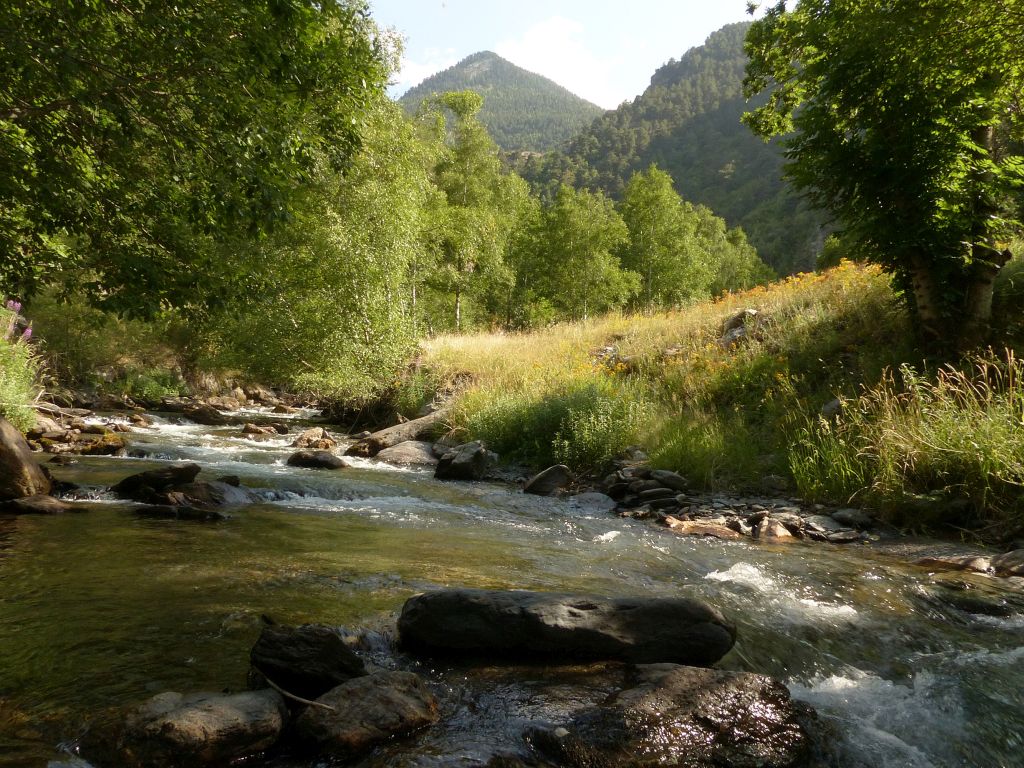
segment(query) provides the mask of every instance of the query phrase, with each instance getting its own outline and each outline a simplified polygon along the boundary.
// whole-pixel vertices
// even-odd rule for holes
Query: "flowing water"
[[[739,628],[738,644],[719,666],[774,675],[819,712],[835,765],[869,768],[1024,767],[1024,595],[1019,582],[971,575],[938,576],[867,547],[794,544],[778,548],[678,537],[666,530],[560,500],[531,497],[499,485],[437,482],[426,472],[398,470],[368,460],[339,473],[285,467],[290,437],[260,441],[238,437],[239,427],[200,427],[166,418],[129,436],[149,458],[84,458],[54,474],[96,491],[86,513],[0,520],[0,767],[64,765],[89,717],[106,707],[130,705],[164,690],[217,690],[244,687],[248,655],[264,613],[283,623],[312,622],[386,628],[409,595],[440,585],[696,597],[718,606]],[[229,520],[213,524],[144,519],[132,514],[133,505],[106,498],[97,491],[134,472],[182,459],[199,462],[205,479],[237,474],[245,485],[276,491],[266,502],[234,510]],[[498,671],[488,701],[478,701],[479,719],[545,714],[545,701],[509,684]],[[461,722],[434,739],[433,755],[461,749],[464,765],[482,765],[488,736]]]

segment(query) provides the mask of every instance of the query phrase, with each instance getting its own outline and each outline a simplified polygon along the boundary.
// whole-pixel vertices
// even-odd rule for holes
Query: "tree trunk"
[[[934,275],[927,259],[921,254],[914,254],[910,259],[910,268],[909,273],[916,315],[921,327],[921,335],[924,341],[930,344],[941,344],[946,341],[945,324]]]
[[[1001,252],[993,250],[983,255],[978,252],[983,249],[977,244],[973,247],[976,257],[971,266],[968,284],[966,288],[962,320],[956,332],[955,347],[958,352],[966,352],[982,346],[987,339],[990,331],[995,280],[999,271],[1010,259],[1011,253],[1007,250]]]

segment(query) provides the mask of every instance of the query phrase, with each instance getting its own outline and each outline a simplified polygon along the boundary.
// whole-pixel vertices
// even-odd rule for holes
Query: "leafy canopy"
[[[992,277],[1005,260],[1004,243],[1019,226],[1016,213],[1024,171],[1019,142],[1022,136],[1021,95],[1024,85],[1024,0],[800,0],[791,11],[780,1],[752,26],[747,38],[747,96],[768,91],[768,102],[745,116],[749,125],[764,137],[794,132],[787,145],[787,175],[816,203],[831,212],[858,248],[894,273],[933,332],[956,335],[963,324],[975,335],[985,322]]]
[[[162,305],[186,305],[215,300],[231,287],[230,268],[214,256],[213,243],[262,234],[288,218],[295,192],[308,178],[314,157],[324,157],[340,169],[358,146],[362,110],[385,82],[390,48],[376,31],[363,0],[217,0],[177,3],[166,0],[9,0],[0,7],[0,282],[25,293],[41,283],[83,283],[95,301],[108,308],[148,313]]]

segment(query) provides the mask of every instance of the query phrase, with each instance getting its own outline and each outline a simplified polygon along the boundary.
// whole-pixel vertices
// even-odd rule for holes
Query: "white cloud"
[[[518,66],[549,78],[578,95],[608,109],[616,107],[625,98],[616,87],[615,76],[621,57],[601,58],[590,51],[583,40],[584,24],[558,15],[533,25],[518,38],[506,40],[497,44],[495,52]]]

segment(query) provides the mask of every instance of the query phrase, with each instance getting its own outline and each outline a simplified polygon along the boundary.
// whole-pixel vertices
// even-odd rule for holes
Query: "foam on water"
[[[713,571],[707,574],[705,578],[712,581],[733,583],[742,585],[765,595],[771,611],[782,618],[791,622],[801,623],[819,621],[854,621],[858,616],[857,610],[849,605],[834,603],[796,594],[795,589],[789,587],[767,573],[764,568],[746,562],[740,562],[723,571]]]

